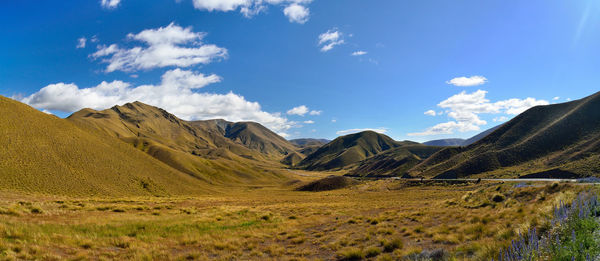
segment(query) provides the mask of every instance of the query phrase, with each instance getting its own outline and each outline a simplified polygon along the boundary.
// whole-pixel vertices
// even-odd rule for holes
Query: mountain
[[[448,148],[441,150],[411,170],[410,174],[428,177],[449,178],[464,177],[483,173],[487,176],[517,176],[550,171],[557,173],[566,172],[579,176],[585,176],[600,173],[600,92],[585,98],[567,103],[533,107],[498,128],[482,139],[466,147]]]
[[[304,138],[300,139],[296,139],[290,140],[290,144],[291,143],[298,147],[302,148],[314,146],[321,146],[326,144],[330,142],[330,140],[324,139]]]
[[[465,139],[455,138],[452,138],[448,139],[441,139],[428,141],[423,143],[424,145],[433,146],[460,146],[466,141]]]
[[[468,139],[453,138],[447,139],[441,139],[428,141],[423,143],[424,145],[435,146],[441,146],[445,147],[454,146],[467,146],[478,141],[491,133],[502,125],[498,125],[480,133]]]
[[[360,162],[358,166],[346,175],[350,176],[371,177],[394,176],[403,176],[408,173],[409,170],[436,152],[442,149],[442,147],[428,146],[419,144],[417,145],[410,145],[393,148],[368,158]]]
[[[109,195],[114,196],[196,194],[210,191],[206,183],[178,171],[172,168],[106,133],[81,129],[70,121],[46,114],[14,100],[0,96],[0,155],[0,190],[63,195]]]
[[[494,127],[493,127],[474,136],[462,142],[461,146],[467,146],[472,144],[482,139],[493,132],[494,131],[502,126],[503,125],[498,125]]]
[[[294,145],[279,135],[273,132],[267,128],[255,122],[238,122],[228,125],[225,136],[226,137],[253,150],[258,151],[266,155],[277,157],[280,157],[296,151],[297,149]]]
[[[273,165],[265,160],[267,156],[258,151],[249,148],[242,143],[233,141],[224,135],[228,132],[222,128],[228,129],[231,123],[220,120],[216,120],[200,122],[189,122],[182,120],[162,109],[139,102],[134,102],[100,111],[84,109],[69,116],[68,120],[90,131],[100,131],[114,136],[174,168],[189,175],[212,184],[240,184],[258,182],[268,182],[282,177],[275,171],[271,171]]]
[[[371,131],[366,131],[339,137],[327,144],[321,147],[316,151],[308,156],[297,165],[297,167],[309,170],[325,170],[340,169],[359,162],[369,157],[399,146],[407,144],[419,144],[410,142],[398,142],[385,135]]]
[[[282,159],[281,162],[282,163],[289,166],[294,166],[296,165],[304,159],[304,156],[299,153],[295,152],[292,152]]]

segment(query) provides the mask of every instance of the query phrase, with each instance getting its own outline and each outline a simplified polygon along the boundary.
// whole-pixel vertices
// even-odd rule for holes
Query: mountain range
[[[167,195],[208,193],[226,187],[282,184],[290,179],[288,168],[316,171],[339,171],[349,176],[372,177],[415,177],[438,178],[489,177],[576,177],[600,174],[600,92],[573,102],[533,107],[509,121],[466,140],[443,140],[422,144],[410,141],[396,141],[384,134],[368,131],[341,136],[331,141],[319,139],[299,139],[289,141],[256,122],[231,122],[219,119],[196,121],[185,121],[162,109],[139,102],[129,103],[103,110],[83,109],[64,119],[38,111],[24,104],[8,98],[0,97],[0,153],[0,189],[55,194],[98,195]]]

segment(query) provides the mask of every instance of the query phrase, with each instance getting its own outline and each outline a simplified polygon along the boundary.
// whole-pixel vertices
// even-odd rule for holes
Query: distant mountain
[[[411,142],[398,142],[385,135],[371,131],[357,133],[339,137],[323,146],[313,153],[309,155],[296,166],[309,170],[330,170],[343,168],[359,162],[369,157],[380,153],[387,150],[407,144],[419,144]]]
[[[494,131],[502,126],[503,125],[498,125],[494,127],[493,127],[474,136],[462,142],[461,146],[467,146],[472,144],[482,139],[493,132]]]
[[[360,162],[358,166],[346,175],[351,176],[372,177],[391,176],[403,176],[408,173],[409,170],[436,152],[442,149],[442,147],[428,146],[419,144],[417,145],[409,145],[393,148],[368,158]]]
[[[116,196],[194,194],[210,191],[206,183],[178,171],[151,157],[107,133],[80,128],[70,121],[46,114],[17,101],[0,96],[0,158],[0,189],[4,191],[17,191],[61,195],[105,195]]]
[[[453,146],[467,146],[478,141],[491,133],[502,125],[498,125],[480,133],[468,139],[453,138],[447,139],[441,139],[428,141],[423,143],[424,145],[435,146],[440,146],[444,147]]]
[[[433,146],[461,146],[466,140],[464,139],[456,138],[453,138],[449,139],[441,139],[428,141],[423,143],[424,145]]]
[[[245,146],[255,144],[254,138],[233,140],[226,136],[229,126],[235,124],[220,120],[216,120],[200,122],[189,122],[182,120],[162,109],[139,102],[134,102],[101,111],[85,109],[68,116],[68,120],[82,127],[91,130],[101,131],[119,138],[172,167],[187,174],[210,183],[230,184],[235,183],[245,183],[260,180],[268,180],[279,175],[264,170],[260,166],[269,155]],[[236,127],[236,134],[251,136],[243,127]],[[259,127],[251,127],[257,130],[258,135],[263,135]],[[244,123],[240,126],[249,125]]]
[[[410,171],[411,174],[428,177],[449,178],[464,177],[484,173],[488,176],[515,176],[545,172],[551,170],[555,173],[569,172],[578,175],[585,176],[600,173],[600,92],[585,98],[566,103],[543,106],[537,106],[530,109],[504,124],[480,140],[466,147],[444,149],[433,155]]]
[[[330,140],[324,139],[304,138],[300,139],[296,139],[290,140],[290,144],[291,143],[298,147],[303,148],[311,146],[321,146],[326,144],[330,142]]]

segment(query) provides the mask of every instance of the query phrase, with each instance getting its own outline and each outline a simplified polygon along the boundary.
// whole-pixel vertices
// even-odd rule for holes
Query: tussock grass
[[[393,190],[378,190],[381,180],[349,189],[324,192],[300,192],[287,189],[266,188],[259,190],[231,190],[229,194],[199,197],[107,198],[99,197],[87,198],[32,196],[0,193],[0,209],[8,213],[0,214],[0,259],[158,259],[162,260],[215,259],[274,260],[289,259],[340,259],[397,260],[405,258],[431,256],[442,251],[457,259],[486,259],[524,230],[535,224],[542,224],[546,214],[558,200],[568,200],[580,188],[560,185],[561,189],[555,190],[547,186],[516,188],[509,184],[481,184],[456,187],[446,186],[405,187],[395,181],[388,181],[385,187]],[[506,199],[501,202],[492,202],[491,197],[501,193]],[[32,213],[34,208],[40,208],[42,213]],[[480,202],[490,202],[486,207]]]

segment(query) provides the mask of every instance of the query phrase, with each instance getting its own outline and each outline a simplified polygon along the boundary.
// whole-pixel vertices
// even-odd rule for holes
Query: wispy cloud
[[[329,51],[332,49],[336,46],[345,43],[345,42],[343,38],[343,33],[339,31],[335,28],[333,28],[324,33],[320,34],[318,38],[319,38],[319,42],[318,43],[321,47],[320,51],[325,52]]]
[[[85,48],[86,46],[87,39],[84,37],[82,37],[78,39],[77,42],[76,48],[78,49]]]
[[[121,0],[101,0],[101,2],[100,3],[103,8],[109,9],[113,9],[115,8],[120,4]]]
[[[353,56],[360,56],[365,55],[368,53],[365,51],[356,51],[351,54]]]

